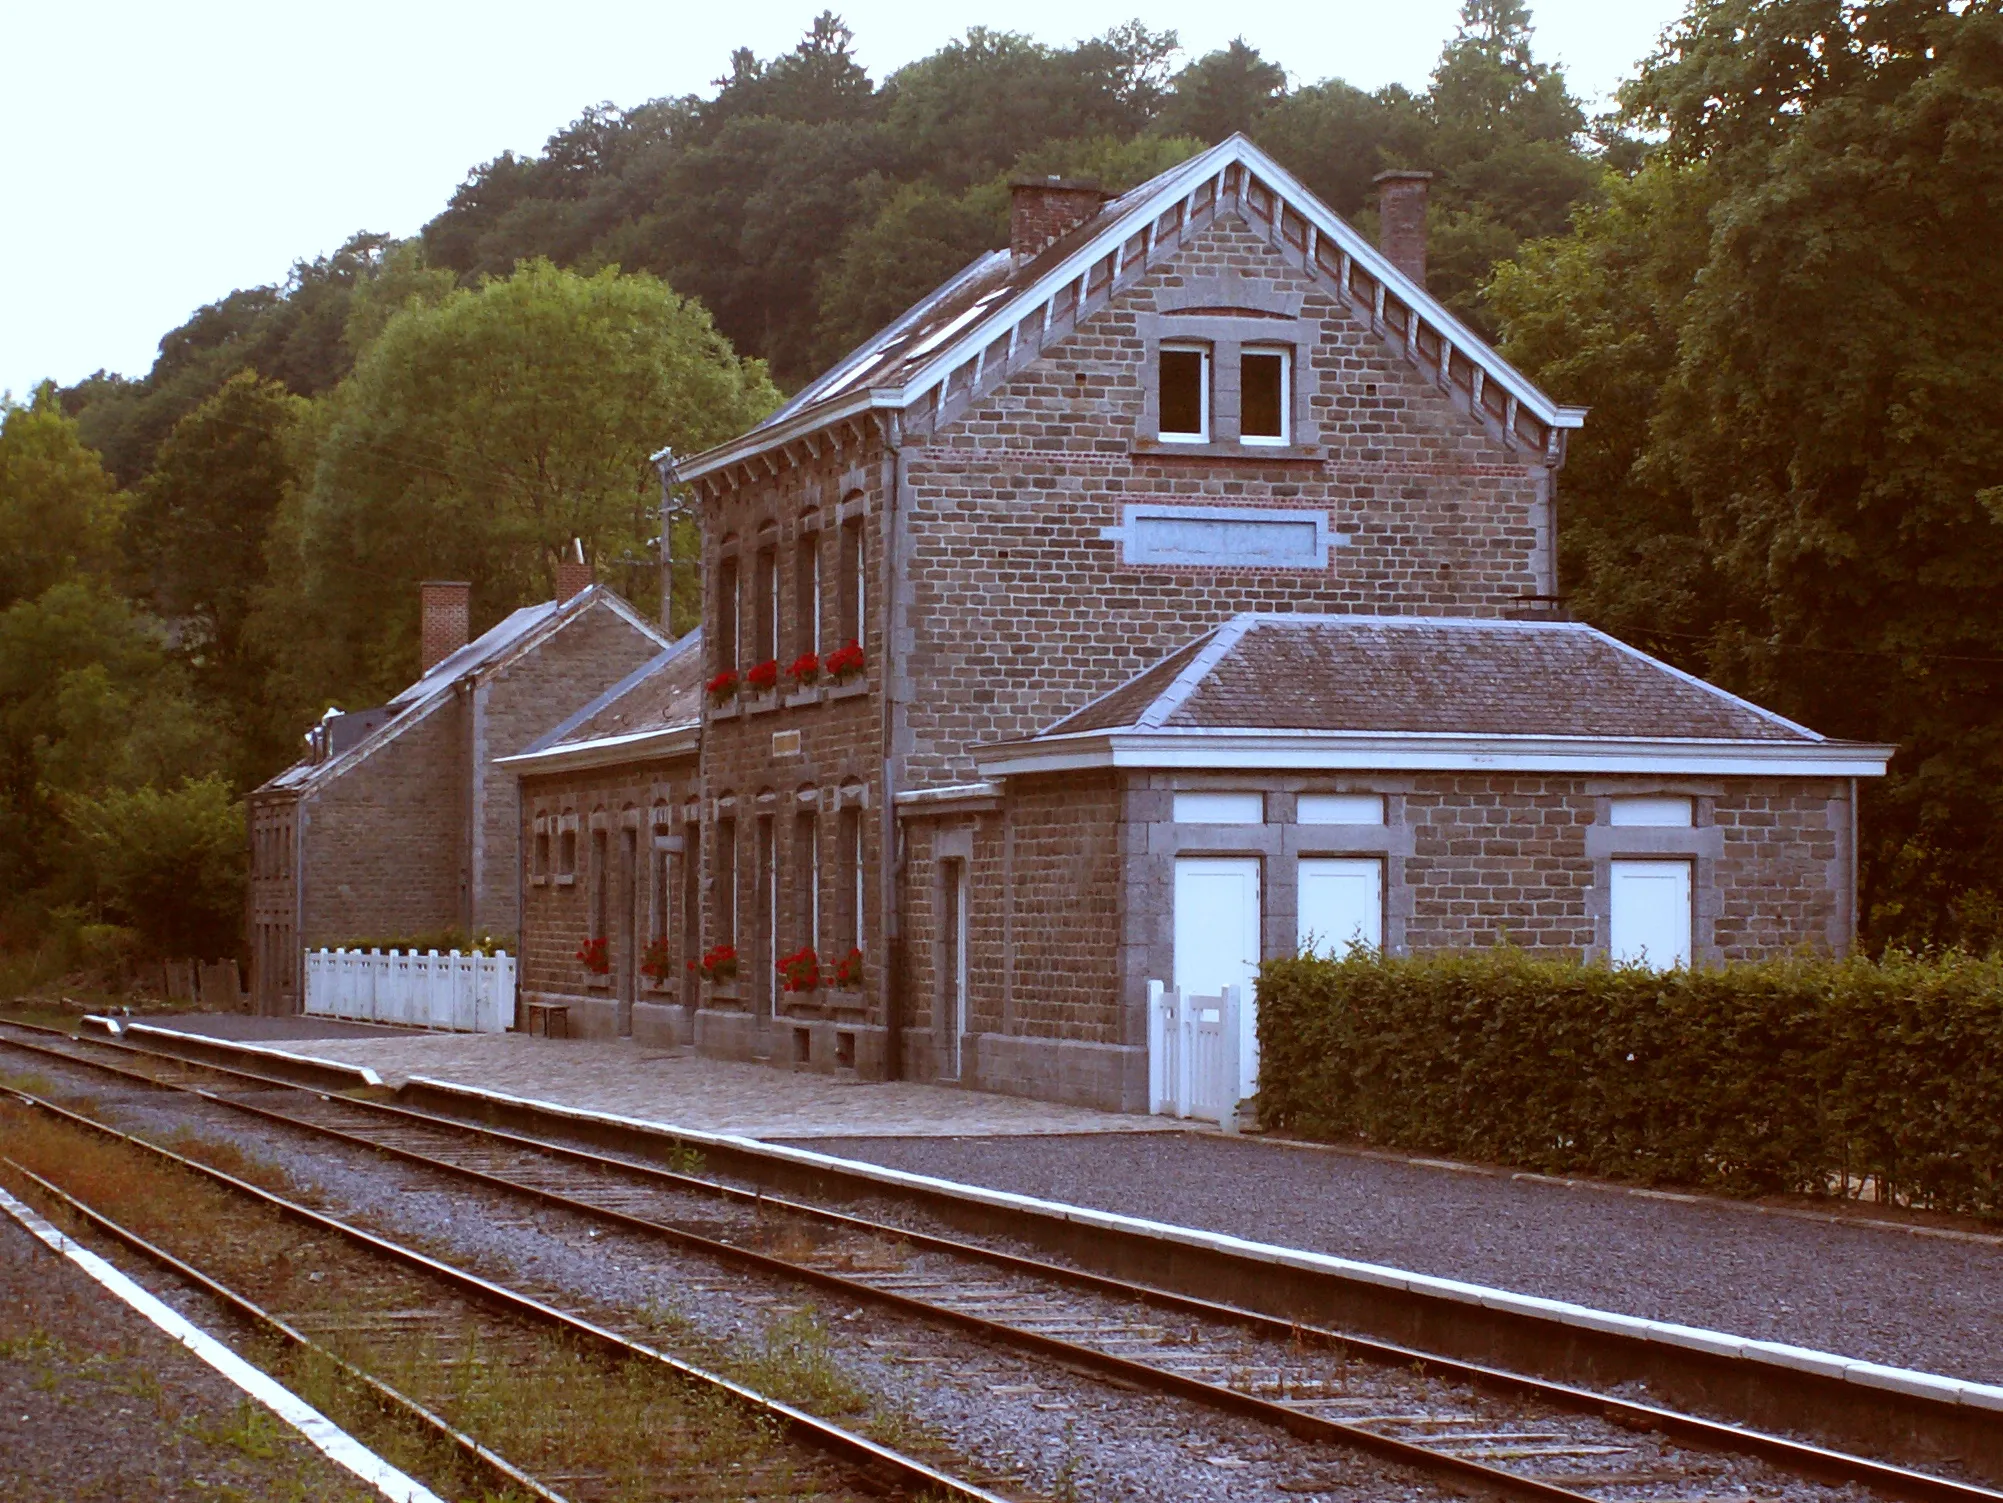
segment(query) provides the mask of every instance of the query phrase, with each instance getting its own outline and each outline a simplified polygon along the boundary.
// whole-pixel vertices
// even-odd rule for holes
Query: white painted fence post
[[[1220,1021],[1219,1080],[1220,1125],[1226,1133],[1237,1134],[1237,1105],[1239,1098],[1241,1046],[1240,1030],[1242,1009],[1241,987],[1227,986],[1223,991]]]
[[[1149,1110],[1151,1114],[1163,1114],[1167,1108],[1168,1056],[1168,1034],[1163,982],[1149,978],[1147,984],[1148,1053],[1149,1075]]]

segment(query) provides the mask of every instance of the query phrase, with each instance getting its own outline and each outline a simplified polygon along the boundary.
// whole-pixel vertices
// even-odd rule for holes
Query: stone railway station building
[[[678,643],[641,634],[549,699],[542,724],[484,764],[514,778],[523,1001],[566,1005],[575,1031],[687,1042],[704,1052],[877,1078],[925,1078],[1119,1109],[1146,1109],[1148,982],[1205,994],[1248,981],[1260,958],[1359,941],[1392,950],[1513,943],[1541,953],[1699,964],[1848,946],[1854,933],[1856,780],[1883,773],[1891,748],[1830,741],[1571,621],[1557,610],[1555,508],[1567,434],[1586,418],[1540,393],[1424,291],[1424,176],[1385,174],[1385,246],[1370,245],[1254,146],[1237,136],[1118,198],[1060,180],[1017,185],[1011,246],[978,259],[736,441],[661,465],[700,517],[704,624]]]

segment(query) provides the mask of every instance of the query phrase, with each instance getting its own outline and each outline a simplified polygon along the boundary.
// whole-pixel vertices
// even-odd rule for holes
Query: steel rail
[[[543,1503],[569,1503],[568,1499],[464,1432],[436,1412],[332,1351],[243,1295],[153,1243],[11,1158],[0,1157],[0,1161],[108,1236],[198,1288],[257,1327],[275,1335],[287,1345],[316,1355],[365,1388],[378,1403],[431,1429],[507,1488],[512,1487]]]
[[[1541,1400],[1721,1451],[1749,1455],[1810,1476],[1865,1485],[1924,1503],[2003,1503],[2003,1493],[1864,1457],[1606,1394],[1341,1332],[843,1213],[674,1171],[397,1105],[340,1095],[228,1067],[126,1046],[113,1047],[320,1098],[364,1111],[687,1190],[793,1215],[1166,1310],[1245,1327],[1282,1340],[1304,1340],[1393,1366],[1418,1364],[1494,1391]],[[859,1300],[889,1305],[919,1318],[959,1326],[995,1340],[1281,1426],[1296,1435],[1350,1445],[1429,1469],[1442,1459],[1479,1472],[1472,1479],[1549,1498],[1583,1496],[1532,1478],[1476,1463],[1152,1366],[926,1301],[548,1189],[193,1086],[169,1082],[58,1050],[0,1040],[205,1100],[584,1215],[600,1218],[780,1277],[818,1284]]]
[[[27,1105],[177,1165],[318,1230],[333,1233],[386,1258],[405,1264],[509,1313],[580,1336],[619,1357],[656,1363],[696,1387],[717,1391],[857,1469],[863,1476],[890,1480],[895,1490],[921,1497],[927,1490],[962,1503],[1011,1503],[1007,1499],[795,1407],[577,1315],[310,1207],[15,1087],[6,1092]]]

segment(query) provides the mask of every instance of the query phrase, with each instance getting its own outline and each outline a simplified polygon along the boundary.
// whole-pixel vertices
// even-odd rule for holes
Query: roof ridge
[[[1164,725],[1168,717],[1181,707],[1200,684],[1258,622],[1253,613],[1241,613],[1215,628],[1211,642],[1199,651],[1170,684],[1134,721],[1136,727],[1158,728]]]

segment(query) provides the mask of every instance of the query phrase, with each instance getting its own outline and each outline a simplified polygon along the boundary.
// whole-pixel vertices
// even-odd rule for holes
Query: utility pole
[[[661,481],[661,500],[659,512],[660,623],[664,634],[672,641],[676,637],[672,621],[673,562],[672,525],[675,509],[672,492],[676,479],[673,449],[667,446],[652,457]]]

